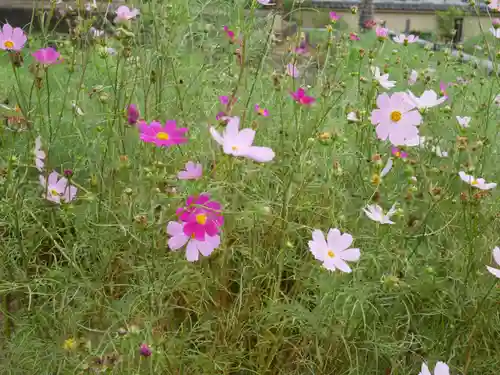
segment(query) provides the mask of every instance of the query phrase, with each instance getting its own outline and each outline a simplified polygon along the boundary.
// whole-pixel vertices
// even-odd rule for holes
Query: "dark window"
[[[406,19],[405,28],[405,33],[408,33],[410,30],[410,19]]]
[[[463,33],[463,18],[455,18],[454,23],[455,34],[453,38],[453,43],[457,44],[458,43],[462,41]]]

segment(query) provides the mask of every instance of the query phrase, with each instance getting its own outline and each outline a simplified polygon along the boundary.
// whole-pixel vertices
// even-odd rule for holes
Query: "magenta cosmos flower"
[[[175,251],[181,248],[187,244],[186,249],[186,259],[191,262],[198,261],[200,252],[204,256],[209,256],[216,248],[220,246],[220,235],[218,234],[211,236],[205,236],[204,240],[198,240],[190,236],[185,234],[184,228],[186,224],[172,221],[167,224],[167,232],[171,237],[168,241],[168,245],[171,250]]]
[[[267,109],[260,107],[257,103],[255,106],[255,110],[257,113],[258,114],[264,117],[268,117],[269,115],[269,111]]]
[[[139,119],[140,113],[137,107],[138,106],[134,104],[130,104],[127,108],[127,120],[130,125],[135,125]]]
[[[237,116],[228,118],[228,123],[222,135],[213,127],[210,127],[210,133],[216,142],[220,144],[223,148],[224,153],[238,157],[245,157],[258,162],[269,162],[274,158],[275,154],[271,148],[254,146],[253,145],[254,138],[256,133],[254,129],[247,128],[239,130],[240,119]]]
[[[4,24],[1,32],[0,33],[0,49],[5,50],[20,51],[26,43],[27,39],[25,34],[22,29],[17,27],[13,29],[8,23]]]
[[[141,356],[148,357],[152,355],[152,351],[151,347],[148,344],[144,343],[140,345],[139,352]]]
[[[45,65],[52,65],[60,63],[62,61],[61,58],[60,53],[55,50],[54,48],[50,47],[46,48],[42,48],[31,54],[36,59],[38,63]]]
[[[44,175],[39,176],[40,183],[46,190],[43,195],[46,199],[60,205],[61,201],[65,202],[69,202],[75,199],[77,192],[77,187],[70,185],[68,179],[64,177],[59,178],[59,174],[55,171],[54,171],[49,174],[47,181]]]
[[[181,221],[185,223],[183,228],[185,235],[189,236],[197,240],[203,241],[205,239],[205,235],[214,236],[219,233],[220,229],[219,229],[223,224],[222,206],[219,202],[211,200],[209,193],[204,193],[198,196],[190,196],[186,201],[186,206],[181,208],[177,209],[176,213]]]
[[[392,147],[391,150],[392,155],[396,157],[397,158],[405,159],[408,157],[408,153],[396,147]]]
[[[123,5],[117,8],[116,15],[114,22],[117,23],[122,23],[130,20],[136,17],[140,13],[138,9],[134,8],[135,9],[130,9],[130,8],[124,5]]]
[[[332,22],[336,22],[337,21],[342,17],[337,14],[337,13],[332,11],[332,12],[329,13],[330,18]]]
[[[236,41],[235,40],[235,35],[234,31],[233,31],[227,26],[223,26],[223,29],[227,36],[230,40],[232,42]]]
[[[395,93],[389,96],[386,92],[377,97],[377,103],[378,109],[373,110],[370,118],[373,125],[376,125],[376,132],[379,139],[384,140],[388,139],[394,146],[405,145],[407,140],[417,138],[419,133],[417,126],[421,124],[422,118],[419,112],[415,110],[415,105],[409,101],[405,93]]]
[[[360,250],[357,248],[350,248],[353,241],[353,239],[351,235],[347,233],[342,234],[337,228],[329,230],[326,240],[322,230],[314,230],[312,234],[312,241],[309,241],[309,247],[311,252],[315,258],[323,263],[323,267],[331,271],[338,269],[344,272],[350,273],[352,271],[346,261],[358,261],[360,257]]]
[[[349,39],[352,41],[359,41],[360,39],[360,38],[356,33],[352,32],[350,32]]]
[[[185,166],[185,170],[179,172],[177,176],[180,180],[189,180],[198,179],[202,177],[202,165],[191,161],[188,161]]]
[[[145,122],[139,123],[140,139],[147,143],[153,143],[159,146],[163,146],[168,147],[179,144],[186,143],[187,139],[183,135],[189,130],[186,128],[177,128],[175,120],[168,120],[164,126],[160,122],[154,121],[149,125]]]
[[[310,105],[314,103],[315,102],[315,98],[308,96],[303,88],[298,88],[296,92],[292,92],[290,93],[292,98],[298,103],[304,105]]]

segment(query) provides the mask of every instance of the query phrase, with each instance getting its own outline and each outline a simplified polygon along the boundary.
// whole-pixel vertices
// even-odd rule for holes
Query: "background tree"
[[[365,22],[369,21],[374,19],[374,5],[373,0],[362,0],[359,10],[359,26],[360,30],[366,29],[365,28]]]

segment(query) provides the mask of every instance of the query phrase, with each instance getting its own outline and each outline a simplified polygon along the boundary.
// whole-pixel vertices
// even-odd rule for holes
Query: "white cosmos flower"
[[[459,124],[462,128],[468,128],[469,126],[470,120],[471,122],[471,117],[467,116],[462,117],[460,116],[456,116],[456,119]]]
[[[492,254],[495,262],[499,267],[500,265],[500,249],[498,246],[492,250]],[[486,266],[487,270],[492,274],[498,278],[500,278],[500,269],[491,267],[490,266]]]
[[[368,217],[372,220],[378,222],[382,224],[393,224],[395,223],[389,219],[395,214],[396,210],[395,205],[396,207],[396,202],[387,213],[388,214],[384,214],[383,208],[376,204],[370,205],[369,205],[365,208],[363,208],[363,210]]]
[[[396,82],[397,81],[390,81],[389,78],[389,74],[381,74],[379,67],[371,67],[371,72],[372,70],[373,77],[383,88],[388,89],[389,89],[395,86]]]
[[[466,174],[464,171],[460,171],[459,174],[460,178],[465,182],[472,186],[477,188],[481,190],[489,190],[495,188],[497,185],[497,183],[488,183],[483,179],[485,178],[475,178],[474,176]]]
[[[438,157],[444,158],[448,157],[448,152],[441,149],[440,146],[434,146],[433,145],[432,150]]]
[[[353,122],[359,122],[360,120],[357,116],[355,112],[349,112],[347,116],[347,120]]]
[[[418,74],[416,70],[412,70],[410,74],[408,79],[408,83],[409,85],[413,85],[417,82],[418,76]]]
[[[423,94],[419,97],[415,96],[411,91],[408,91],[408,95],[407,98],[409,99],[410,103],[414,104],[417,108],[422,109],[431,108],[437,106],[441,104],[448,99],[445,95],[438,99],[437,93],[433,90],[425,90]]]
[[[500,38],[500,28],[498,29],[496,29],[492,27],[488,30],[492,33],[492,36],[493,34],[496,38]]]
[[[449,375],[449,369],[448,365],[443,362],[438,361],[440,362],[437,362],[435,367],[434,370],[434,375]],[[422,366],[421,371],[418,375],[432,375],[426,363],[423,363]]]

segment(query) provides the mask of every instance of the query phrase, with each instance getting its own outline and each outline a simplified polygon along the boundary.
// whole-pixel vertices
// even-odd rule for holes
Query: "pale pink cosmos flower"
[[[358,117],[356,113],[357,112],[352,111],[347,114],[347,120],[350,122],[359,122],[361,121]]]
[[[147,143],[153,143],[158,146],[163,146],[168,147],[188,142],[184,136],[188,129],[186,128],[177,128],[176,121],[174,120],[167,120],[166,124],[162,125],[160,122],[154,121],[149,125],[144,121],[139,123],[140,139]]]
[[[500,38],[500,28],[490,27],[492,28],[489,28],[490,33],[496,38]]]
[[[498,0],[491,0],[488,6],[490,9],[495,10],[498,12],[500,12],[500,1]]]
[[[219,233],[213,236],[205,235],[204,240],[198,240],[184,233],[184,226],[187,223],[182,223],[171,221],[167,226],[167,232],[171,237],[168,241],[168,245],[171,250],[175,251],[181,248],[187,244],[186,249],[186,259],[190,262],[198,261],[200,252],[204,256],[209,256],[221,243]]]
[[[495,29],[498,28],[500,28],[500,18],[495,18],[492,20],[492,24]]]
[[[198,179],[202,177],[202,165],[198,163],[195,163],[191,161],[188,161],[185,166],[185,170],[178,172],[178,176],[177,174],[178,179],[183,180],[194,180]]]
[[[389,74],[381,74],[379,67],[373,67],[372,65],[371,70],[374,80],[376,80],[383,88],[388,89],[392,88],[396,85],[396,81],[390,81],[389,78]]]
[[[335,22],[339,20],[342,17],[335,12],[333,11],[329,13],[330,18],[332,22]]]
[[[287,74],[290,76],[294,78],[298,78],[300,75],[300,73],[297,67],[293,63],[289,63],[286,68]]]
[[[55,170],[48,175],[47,181],[44,175],[40,175],[39,178],[40,183],[46,190],[43,195],[46,199],[60,205],[61,201],[66,203],[70,202],[75,199],[78,189],[74,186],[70,185],[68,179],[64,177],[59,178],[59,175]]]
[[[339,270],[348,273],[353,272],[347,263],[347,261],[358,261],[360,257],[360,250],[357,248],[349,248],[354,240],[351,235],[347,233],[342,234],[337,228],[329,230],[326,240],[323,232],[317,229],[312,232],[312,241],[308,242],[309,248],[314,257],[323,263],[323,267],[331,271]]]
[[[271,0],[258,0],[256,1],[262,5],[273,5],[275,4],[271,3]]]
[[[370,119],[373,125],[376,125],[376,132],[379,139],[384,140],[388,139],[394,146],[405,145],[407,140],[415,139],[419,134],[417,126],[421,124],[422,120],[421,114],[415,109],[415,105],[410,103],[406,94],[401,93],[395,93],[390,96],[384,93],[377,97],[377,104],[378,108],[372,111]]]
[[[38,63],[45,65],[51,65],[58,64],[62,61],[60,53],[55,50],[54,48],[50,47],[46,48],[42,48],[31,54],[36,59]]]
[[[398,43],[399,44],[403,44],[405,45],[415,43],[417,40],[418,42],[419,37],[412,34],[409,35],[401,34],[397,36],[396,36],[393,38],[394,42]]]
[[[292,92],[290,93],[293,99],[298,103],[304,105],[310,105],[314,103],[315,102],[315,98],[308,96],[303,88],[298,88],[296,92]]]
[[[272,148],[252,146],[255,135],[255,130],[248,128],[239,130],[240,119],[237,116],[228,118],[228,123],[222,135],[213,127],[210,127],[210,133],[216,142],[223,146],[224,153],[238,157],[245,157],[258,162],[269,162],[274,158],[275,154]]]
[[[415,96],[411,91],[408,91],[408,95],[407,97],[410,103],[411,103],[419,109],[426,109],[434,107],[439,105],[443,103],[447,100],[447,96],[438,97],[437,93],[433,90],[425,90],[423,94],[419,97]]]
[[[434,375],[449,375],[449,369],[448,365],[443,362],[438,361],[440,362],[437,362],[435,367],[434,370]],[[423,363],[419,375],[432,375],[426,363]]]
[[[495,247],[492,251],[493,258],[495,262],[499,267],[500,265],[500,249],[499,247]],[[498,278],[500,278],[500,269],[491,267],[490,266],[486,266],[487,270],[492,274]]]
[[[408,79],[408,83],[409,85],[413,85],[417,82],[418,76],[418,72],[416,70],[412,70],[410,74]]]
[[[269,115],[269,111],[266,109],[262,107],[260,107],[257,103],[254,108],[257,113],[258,114],[264,117],[268,117]]]
[[[114,20],[115,23],[123,23],[135,18],[140,13],[138,9],[135,8],[131,9],[128,7],[124,5],[123,5],[119,7],[118,8],[116,12],[116,16]]]
[[[41,172],[43,171],[44,166],[44,162],[46,155],[42,148],[41,138],[42,137],[38,136],[35,141],[35,147],[34,151],[35,157],[35,165],[37,169]]]
[[[21,50],[25,44],[27,40],[26,36],[22,29],[17,27],[13,28],[9,23],[4,24],[1,32],[0,33],[0,49],[4,50],[17,51]]]
[[[396,202],[387,213],[384,213],[383,208],[376,204],[366,206],[363,210],[368,217],[372,220],[380,223],[381,224],[396,224],[389,219],[396,213]]]
[[[466,174],[464,171],[460,171],[458,176],[462,179],[461,180],[472,186],[481,190],[490,190],[496,187],[498,183],[487,183],[484,178],[475,178],[474,176]]]
[[[470,126],[469,124],[471,120],[471,117],[467,116],[462,117],[460,116],[456,116],[456,119],[459,124],[462,128],[467,128]]]
[[[388,38],[389,32],[388,28],[381,27],[377,27],[375,31],[378,38],[378,39],[383,40]]]

